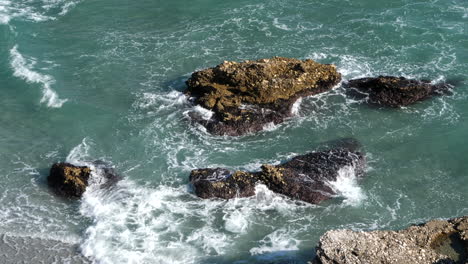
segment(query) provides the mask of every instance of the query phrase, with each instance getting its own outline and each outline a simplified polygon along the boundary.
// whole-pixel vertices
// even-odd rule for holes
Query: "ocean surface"
[[[55,263],[305,263],[314,257],[314,249],[321,235],[329,229],[344,228],[356,230],[397,229],[432,219],[468,215],[468,0],[328,0],[246,0],[228,1],[206,0],[137,0],[0,0],[0,247],[1,263],[13,263],[28,260],[50,264],[50,248],[56,249]],[[185,88],[185,81],[193,71],[217,65],[223,61],[266,58],[284,56],[335,64],[346,80],[365,76],[392,75],[455,83],[453,95],[433,98],[401,109],[377,108],[346,97],[340,84],[331,92],[302,100],[295,117],[263,132],[236,138],[213,136],[189,122],[188,113],[195,110],[181,93]],[[330,183],[340,195],[319,205],[309,205],[282,197],[259,185],[255,197],[225,201],[198,199],[188,185],[189,170],[206,167],[257,170],[262,163],[278,163],[294,156],[316,150],[324,142],[349,137],[360,140],[368,160],[366,177],[358,181],[351,171],[343,171],[337,182]],[[81,200],[73,201],[57,197],[48,189],[46,180],[50,166],[57,161],[84,163],[98,159],[112,164],[124,179],[113,189],[89,188]]]

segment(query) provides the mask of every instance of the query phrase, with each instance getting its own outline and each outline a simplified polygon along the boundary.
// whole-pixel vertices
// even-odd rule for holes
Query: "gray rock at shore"
[[[385,264],[419,264],[468,263],[468,216],[446,220],[433,220],[424,224],[412,226],[406,229],[398,231],[379,231],[359,232],[348,230],[332,230],[327,232],[321,237],[317,250],[317,256],[314,262],[320,264],[374,264],[378,263]]]

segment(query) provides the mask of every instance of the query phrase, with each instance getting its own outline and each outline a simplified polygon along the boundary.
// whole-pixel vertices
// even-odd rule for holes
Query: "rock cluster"
[[[405,106],[427,98],[434,95],[439,95],[448,92],[450,86],[446,84],[433,84],[428,81],[422,81],[403,78],[405,77],[381,76],[373,78],[365,78],[350,80],[344,87],[357,89],[357,91],[351,89],[349,93],[355,96],[361,96],[368,95],[368,99],[370,103],[391,107],[396,107]]]
[[[283,122],[285,118],[290,117],[292,105],[300,97],[312,95],[327,91],[340,82],[341,76],[334,65],[321,64],[309,59],[303,60],[279,57],[241,62],[225,62],[215,67],[195,72],[191,76],[186,83],[188,87],[184,93],[194,99],[194,103],[214,112],[213,116],[208,121],[192,113],[191,118],[206,127],[211,134],[236,136],[262,130],[264,126],[270,123],[277,124]]]
[[[236,171],[232,172],[228,170],[220,168],[212,169],[198,169],[191,172],[189,179],[194,188],[195,194],[202,198],[219,198],[228,199],[238,197],[247,197],[255,194],[255,184],[260,183],[264,184],[273,191],[292,198],[315,204],[332,197],[336,194],[329,183],[335,181],[339,174],[339,170],[347,166],[352,167],[357,176],[361,176],[364,171],[365,159],[363,153],[340,148],[330,150],[315,152],[297,156],[289,161],[279,165],[262,165],[261,171],[255,172]]]
[[[317,256],[314,263],[325,264],[372,264],[377,263],[388,264],[399,263],[403,264],[452,263],[468,263],[468,216],[446,220],[433,220],[421,225],[416,225],[400,231],[381,231],[359,232],[348,230],[332,230],[327,232],[321,237],[317,250]]]

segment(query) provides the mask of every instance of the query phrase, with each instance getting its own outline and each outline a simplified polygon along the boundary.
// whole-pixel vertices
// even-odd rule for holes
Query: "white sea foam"
[[[135,107],[143,109],[147,109],[152,111],[148,113],[159,113],[162,111],[171,111],[176,108],[180,108],[181,106],[188,103],[187,98],[182,92],[176,91],[169,91],[171,92],[159,93],[143,93],[138,101],[134,103]]]
[[[36,83],[41,85],[43,95],[40,101],[42,103],[46,103],[48,107],[58,108],[62,106],[68,99],[60,99],[55,91],[51,87],[55,81],[53,77],[49,75],[42,74],[34,70],[34,66],[36,62],[34,58],[27,59],[18,51],[18,47],[14,46],[10,51],[10,64],[14,72],[14,76],[18,77],[24,80],[29,83]]]
[[[360,205],[362,201],[366,199],[366,196],[358,184],[354,166],[346,166],[338,170],[338,175],[336,181],[332,181],[328,183],[331,188],[340,196],[344,197],[343,203],[346,205],[350,205],[355,206]]]
[[[5,0],[0,0],[0,24],[8,24],[11,19],[11,10],[10,12],[11,1]]]
[[[206,120],[210,120],[214,113],[214,112],[199,105],[197,105],[193,107],[193,112],[194,112],[198,115],[203,119]]]
[[[90,160],[89,154],[90,148],[90,143],[88,139],[84,138],[81,143],[72,149],[66,158],[66,162],[68,162],[77,165],[82,165],[86,162]]]
[[[288,25],[279,22],[278,18],[274,18],[273,20],[273,24],[276,28],[288,31],[292,30],[287,26]]]
[[[293,115],[297,115],[299,112],[301,103],[302,103],[303,98],[302,97],[295,101],[293,105],[292,104],[291,112]]]
[[[255,255],[267,253],[272,252],[279,252],[299,250],[298,246],[300,245],[300,241],[291,237],[291,232],[285,229],[279,229],[264,237],[260,242],[260,246],[250,249],[250,254]]]
[[[57,16],[63,16],[67,14],[71,9],[77,5],[81,1],[57,0],[42,0],[43,5],[40,7],[33,5],[31,5],[31,1],[22,1],[0,0],[0,24],[8,24],[13,19],[20,19],[33,22],[40,22],[53,20],[57,19]],[[52,14],[51,11],[55,8],[59,8],[61,11],[57,14]]]

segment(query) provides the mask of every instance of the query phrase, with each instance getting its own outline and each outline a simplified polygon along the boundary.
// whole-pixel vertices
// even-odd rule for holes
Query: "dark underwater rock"
[[[298,156],[280,165],[263,165],[260,172],[249,172],[237,171],[233,173],[228,170],[219,168],[213,169],[201,169],[193,170],[190,175],[190,183],[193,185],[196,195],[202,198],[221,198],[228,199],[238,197],[246,197],[255,195],[255,184],[260,183],[264,184],[271,190],[289,197],[295,199],[315,204],[332,197],[336,194],[329,184],[329,182],[336,181],[340,170],[346,166],[350,166],[359,177],[364,173],[365,158],[362,153],[339,148],[331,150],[310,153]]]
[[[262,59],[254,61],[236,62],[225,62],[213,68],[210,68],[193,73],[186,83],[188,87],[184,93],[193,98],[194,103],[214,112],[213,116],[207,121],[193,112],[191,118],[205,127],[211,134],[237,136],[263,130],[265,125],[282,123],[285,118],[292,116],[291,109],[293,104],[301,97],[312,95],[328,91],[342,80],[334,65],[321,64],[311,60],[302,60],[278,57],[268,59]]]
[[[50,170],[50,173],[47,179],[50,187],[58,194],[65,197],[81,197],[89,184],[91,173],[91,168],[87,166],[78,166],[68,163],[54,163]],[[106,187],[112,185],[122,178],[116,174],[113,168],[107,167],[102,161],[97,161],[92,164],[98,172],[102,179],[102,187]]]
[[[379,231],[359,232],[348,230],[332,230],[327,232],[321,237],[317,250],[317,256],[314,262],[322,264],[351,264],[374,263],[391,264],[395,263],[408,264],[421,264],[434,263],[441,264],[445,263],[460,264],[468,263],[468,216],[446,220],[433,220],[424,224],[412,226],[406,229],[398,231]]]
[[[365,97],[367,94],[370,103],[392,107],[396,107],[405,106],[427,98],[436,95],[448,93],[451,86],[443,83],[439,84],[433,84],[426,80],[419,80],[407,79],[403,77],[383,76],[378,77],[364,78],[351,80],[343,86],[347,88],[355,88],[356,90],[348,89],[348,94],[349,94],[355,97]]]

